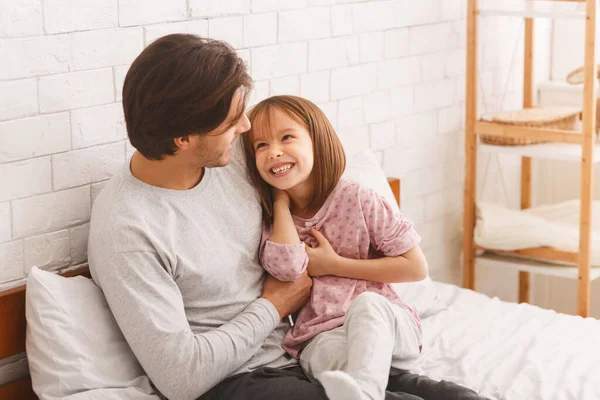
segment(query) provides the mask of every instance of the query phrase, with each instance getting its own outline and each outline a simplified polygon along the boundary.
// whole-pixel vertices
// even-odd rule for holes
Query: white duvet
[[[492,399],[524,399],[589,400],[600,399],[600,321],[561,314],[526,304],[507,303],[472,291],[440,283],[434,283],[440,300],[447,308],[436,314],[423,319],[424,346],[422,355],[412,371],[438,380],[445,379],[467,386]]]
[[[544,246],[548,246],[566,251],[577,252],[579,247],[579,221],[580,209],[579,200],[572,200],[562,203],[535,207],[527,210],[514,210],[490,203],[478,202],[476,212],[476,225],[474,235],[475,243],[483,247],[498,250],[513,250]],[[592,233],[591,237],[592,261],[593,266],[600,266],[600,201],[594,201],[592,209]]]

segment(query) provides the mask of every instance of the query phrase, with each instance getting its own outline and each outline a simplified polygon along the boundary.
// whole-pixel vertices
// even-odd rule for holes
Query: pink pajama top
[[[350,181],[340,180],[319,211],[311,219],[304,219],[293,216],[294,223],[301,241],[315,248],[319,242],[309,233],[313,227],[324,235],[338,255],[346,258],[359,259],[371,259],[386,256],[399,256],[417,246],[421,239],[412,226],[398,211],[393,209],[382,197],[372,190]],[[294,325],[287,333],[283,343],[284,349],[292,356],[297,358],[304,344],[318,334],[343,325],[346,312],[354,299],[363,292],[373,292],[383,296],[393,303],[408,310],[421,330],[420,320],[414,309],[402,301],[390,284],[333,276],[313,277],[311,298],[299,312]],[[278,244],[270,241],[270,228],[264,227],[260,250],[260,257],[263,267],[276,278],[283,281],[292,281],[298,278],[308,266],[308,257],[303,244]]]

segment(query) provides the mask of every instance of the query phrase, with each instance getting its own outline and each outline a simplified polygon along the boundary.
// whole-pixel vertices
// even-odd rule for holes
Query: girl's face
[[[306,127],[291,118],[285,112],[273,107],[269,112],[270,124],[255,136],[252,143],[256,158],[256,166],[263,180],[273,187],[282,190],[289,190],[309,180],[313,166],[314,160],[312,140]]]

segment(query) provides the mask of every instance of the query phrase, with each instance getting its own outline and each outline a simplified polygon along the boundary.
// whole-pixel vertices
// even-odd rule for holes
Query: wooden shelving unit
[[[595,143],[595,124],[596,94],[594,88],[596,73],[595,50],[596,0],[564,1],[510,0],[468,0],[467,27],[466,132],[465,148],[466,158],[464,199],[463,260],[463,286],[475,290],[475,265],[481,263],[519,271],[519,302],[529,302],[530,272],[578,279],[577,313],[585,318],[590,314],[590,280],[600,277],[600,272],[591,273],[591,250],[590,246],[593,175],[593,164],[600,161],[600,148]],[[533,38],[534,18],[577,19],[585,23],[585,46],[582,132],[554,129],[540,129],[501,125],[478,117],[477,103],[478,27],[479,16],[519,16],[525,18],[523,108],[533,107]],[[532,157],[538,157],[581,162],[580,216],[580,240],[578,253],[567,252],[545,247],[506,252],[478,248],[474,242],[476,195],[477,151],[514,153],[521,156],[521,209],[531,208]],[[478,143],[478,135],[487,135],[542,139],[551,143],[521,146],[493,146]],[[557,262],[574,265],[563,267],[552,265],[546,262]],[[481,256],[476,256],[476,250],[490,250]],[[527,256],[529,261],[516,256]]]

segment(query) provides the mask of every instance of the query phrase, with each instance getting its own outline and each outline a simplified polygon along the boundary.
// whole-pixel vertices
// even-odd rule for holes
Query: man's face
[[[193,162],[202,167],[212,168],[225,166],[231,161],[231,152],[233,144],[239,135],[250,129],[250,123],[245,113],[236,121],[232,125],[232,121],[243,100],[240,89],[233,96],[229,112],[224,122],[213,131],[203,135],[194,135],[195,145],[193,152]],[[232,126],[225,130],[223,128],[231,124]]]

